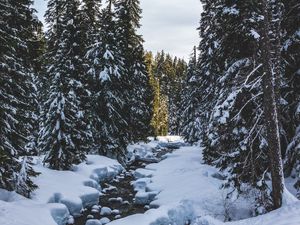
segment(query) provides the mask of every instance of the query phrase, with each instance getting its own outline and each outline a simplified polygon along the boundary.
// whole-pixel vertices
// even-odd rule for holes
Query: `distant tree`
[[[199,97],[198,88],[199,75],[197,72],[197,63],[196,46],[189,62],[184,87],[181,93],[181,106],[179,110],[181,115],[180,134],[185,138],[188,143],[194,143],[199,141],[201,137],[201,132],[202,126],[199,120]]]
[[[186,79],[187,69],[187,65],[185,61],[181,59],[177,60],[176,56],[173,61],[173,65],[175,72],[175,74],[173,78],[172,77],[170,83],[169,104],[169,133],[173,135],[178,135],[180,134],[180,130],[181,122],[180,123],[182,113],[181,108],[182,98],[182,94],[184,86],[184,82]]]

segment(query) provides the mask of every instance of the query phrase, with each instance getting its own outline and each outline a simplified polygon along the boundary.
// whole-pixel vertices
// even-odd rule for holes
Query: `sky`
[[[199,44],[199,35],[197,30],[196,30],[199,25],[200,16],[202,8],[201,7],[200,0],[141,0],[141,7],[143,11],[141,23],[142,27],[139,32],[143,37],[145,41],[145,49],[154,53],[163,50],[174,56],[177,56],[188,60],[194,46]],[[46,8],[47,0],[35,0],[35,7],[38,11],[38,15],[42,21],[43,17]]]

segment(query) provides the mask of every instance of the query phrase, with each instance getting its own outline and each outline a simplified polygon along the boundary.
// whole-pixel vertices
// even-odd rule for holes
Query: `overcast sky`
[[[141,0],[141,6],[143,10],[143,18],[141,22],[142,28],[140,32],[143,36],[145,40],[145,48],[154,52],[161,51],[162,49],[170,53],[174,56],[185,57],[183,58],[188,59],[194,45],[198,45],[199,39],[198,32],[196,29],[199,25],[201,9],[200,0]],[[35,0],[35,7],[39,12],[39,16],[42,20],[46,6],[47,0]]]

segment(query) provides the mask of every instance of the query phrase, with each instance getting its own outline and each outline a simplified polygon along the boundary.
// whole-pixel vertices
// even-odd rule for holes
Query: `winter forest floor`
[[[233,225],[295,225],[300,224],[300,202],[286,193],[285,200],[285,205],[280,209],[264,215],[251,218],[255,193],[249,192],[249,196],[240,196],[236,201],[230,201],[225,198],[228,191],[221,188],[223,176],[213,167],[203,164],[202,157],[202,149],[197,146],[188,146],[178,137],[161,137],[156,141],[152,140],[148,143],[140,143],[128,147],[133,163],[125,169],[117,161],[100,156],[89,155],[87,162],[74,167],[72,171],[55,171],[44,168],[41,163],[41,159],[36,158],[34,168],[42,174],[34,180],[40,187],[34,194],[31,201],[14,193],[0,190],[0,225],[62,225],[66,224],[87,225],[101,225],[107,223],[111,225],[216,225],[224,224]],[[287,185],[291,194],[293,189]],[[226,223],[222,221],[235,221]]]

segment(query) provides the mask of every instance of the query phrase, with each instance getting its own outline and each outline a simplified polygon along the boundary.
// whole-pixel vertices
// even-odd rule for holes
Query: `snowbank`
[[[157,139],[158,141],[163,142],[184,142],[183,138],[180,136],[158,136]]]
[[[160,143],[156,141],[152,141],[148,143],[141,142],[136,144],[129,145],[127,148],[127,156],[128,162],[126,163],[130,164],[137,160],[140,160],[150,162],[156,162],[157,160],[153,153],[154,151],[158,146],[158,143]]]
[[[277,210],[271,212],[264,215],[248,219],[232,222],[224,223],[213,218],[209,216],[206,216],[201,218],[197,218],[192,225],[299,225],[300,223],[300,202],[297,202],[283,207]]]
[[[178,136],[157,136],[156,140],[152,137],[148,138],[150,142],[146,143],[145,142],[141,142],[127,146],[127,156],[128,162],[126,163],[130,164],[137,160],[153,163],[155,163],[159,161],[156,157],[154,153],[156,149],[157,150],[163,148],[172,148],[177,149],[186,145],[182,137]]]
[[[61,225],[66,224],[69,216],[69,211],[64,205],[60,204],[39,204],[34,201],[25,198],[13,192],[9,192],[2,189],[0,189],[0,224],[3,225],[57,225]]]
[[[7,225],[64,225],[68,221],[70,214],[74,216],[80,215],[82,209],[88,207],[98,204],[101,188],[99,184],[100,181],[111,178],[122,172],[123,168],[117,161],[101,156],[89,155],[86,162],[74,167],[72,171],[57,171],[46,168],[42,165],[40,158],[35,158],[34,170],[41,173],[34,181],[39,187],[32,195],[32,200],[27,199],[13,192],[8,192],[4,190],[0,190],[0,225]]]
[[[94,155],[87,155],[87,162],[82,163],[74,167],[72,171],[57,171],[46,168],[39,162],[34,167],[34,169],[42,174],[33,181],[40,187],[33,195],[33,200],[34,200],[40,203],[61,203],[67,206],[72,216],[79,216],[83,208],[89,207],[98,204],[101,188],[99,184],[100,181],[114,177],[123,170],[123,167],[115,160],[110,159],[106,157]]]

